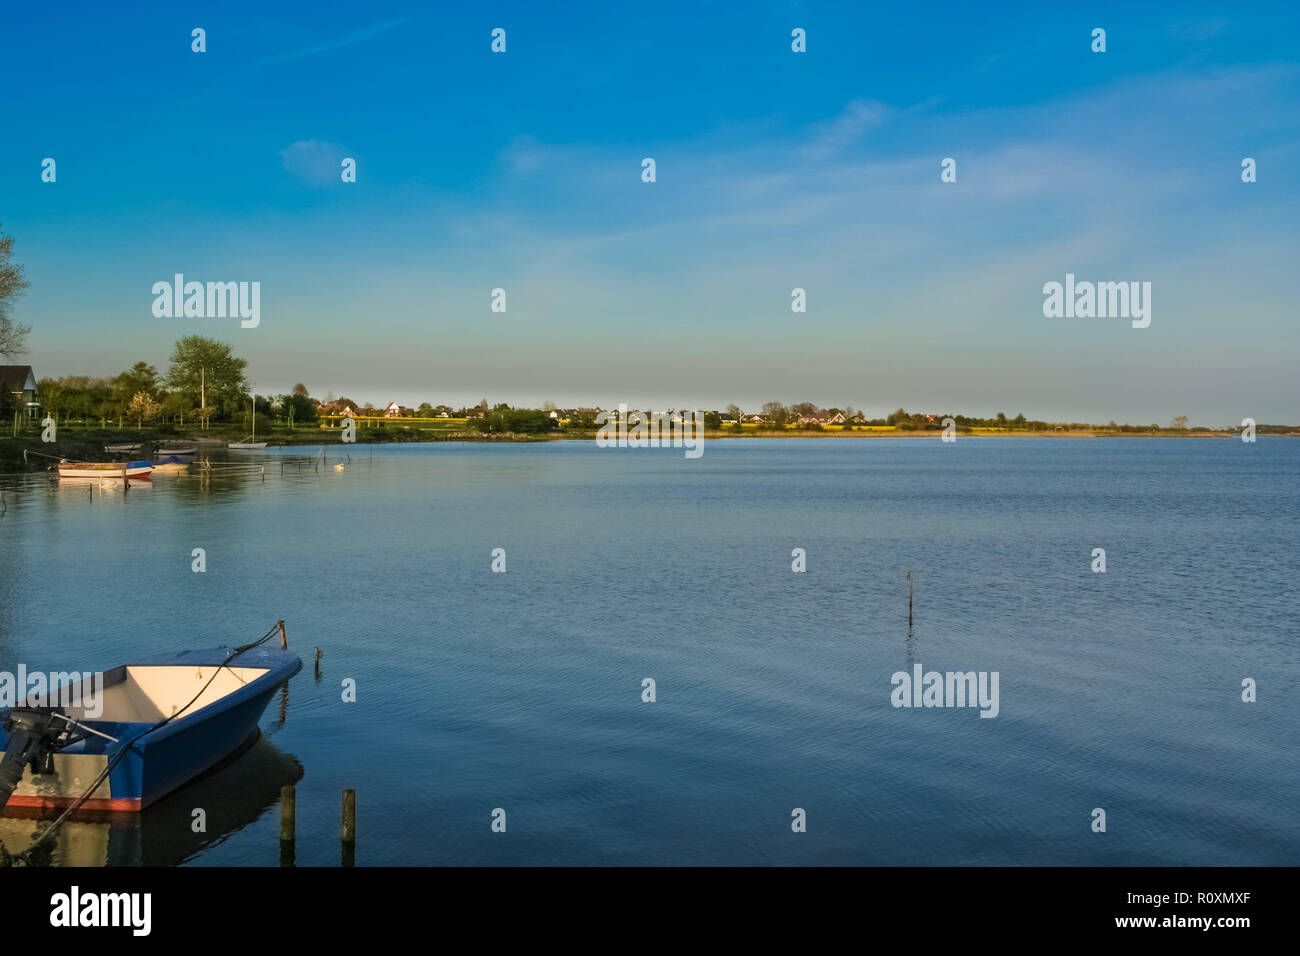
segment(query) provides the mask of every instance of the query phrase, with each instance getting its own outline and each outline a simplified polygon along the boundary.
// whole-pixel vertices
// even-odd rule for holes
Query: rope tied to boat
[[[183,707],[147,728],[128,741],[107,761],[105,767],[84,793],[70,805],[24,850],[17,854],[10,854],[0,842],[0,867],[23,865],[31,865],[31,855],[42,845],[49,841],[73,813],[77,811],[104,782],[137,741],[164,726],[183,714],[200,699],[217,676],[238,656],[265,643],[280,632],[280,622],[276,622],[267,633],[254,642],[238,647],[214,670],[212,675],[196,695]]]

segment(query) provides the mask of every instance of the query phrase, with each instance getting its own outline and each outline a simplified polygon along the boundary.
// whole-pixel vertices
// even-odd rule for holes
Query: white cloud
[[[287,171],[309,183],[320,185],[337,180],[340,174],[341,161],[346,154],[342,147],[326,142],[313,139],[295,142],[280,152],[284,167]]]
[[[865,99],[856,99],[849,102],[841,113],[833,119],[813,126],[809,131],[810,140],[803,151],[811,158],[822,158],[833,154],[851,145],[862,137],[865,133],[882,125],[892,112],[887,105],[878,101]]]

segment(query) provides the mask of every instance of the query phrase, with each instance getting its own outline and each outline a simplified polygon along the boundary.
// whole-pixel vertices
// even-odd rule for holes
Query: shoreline
[[[37,435],[17,438],[0,438],[0,473],[37,472],[58,456],[78,460],[102,460],[108,457],[103,448],[108,442],[132,440],[148,445],[158,441],[188,440],[212,447],[224,447],[227,438],[153,433],[111,433],[81,434],[53,443],[42,443]],[[391,432],[377,435],[370,429],[358,430],[356,442],[346,443],[339,440],[334,429],[320,429],[320,433],[267,436],[268,448],[392,444],[424,444],[445,442],[526,444],[562,441],[595,442],[595,430],[571,434],[530,434],[520,433],[435,435]],[[1063,431],[1011,431],[994,433],[957,431],[960,439],[1030,439],[1034,438],[1109,439],[1153,438],[1164,439],[1239,439],[1241,433],[1193,431],[1182,433],[1159,432]],[[702,435],[704,441],[748,439],[782,440],[787,439],[941,439],[939,430],[910,431],[756,431],[751,434],[736,434],[728,430],[707,430]],[[1298,438],[1300,432],[1281,432],[1258,435],[1269,438]],[[24,463],[24,451],[32,454]]]

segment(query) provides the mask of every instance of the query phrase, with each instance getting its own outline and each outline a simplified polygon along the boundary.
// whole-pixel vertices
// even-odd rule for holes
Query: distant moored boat
[[[226,446],[230,449],[243,450],[258,450],[267,448],[267,442],[257,442],[255,430],[256,422],[256,414],[254,405],[250,402],[250,417],[252,424],[252,433],[247,441],[235,442],[231,442]]]
[[[154,475],[173,475],[186,473],[190,467],[190,463],[173,456],[154,463]]]
[[[197,452],[197,445],[193,444],[179,443],[163,443],[156,446],[156,453],[158,457],[189,455],[195,455]]]

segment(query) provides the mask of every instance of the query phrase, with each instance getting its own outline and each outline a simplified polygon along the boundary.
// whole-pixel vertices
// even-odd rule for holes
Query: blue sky
[[[233,343],[261,392],[286,391],[294,382],[363,400],[699,406],[807,401],[884,413],[895,408],[1149,423],[1184,414],[1203,424],[1299,420],[1295,276],[1300,255],[1300,8],[1295,4],[1086,5],[1062,13],[1040,5],[832,4],[467,5],[459,11],[375,2],[322,13],[321,5],[224,2],[132,9],[66,4],[58,17],[10,10],[0,44],[10,86],[0,144],[0,220],[33,284],[15,314],[34,328],[28,359],[40,375],[112,374],[142,359],[164,367],[174,339],[196,331]],[[178,271],[195,280],[261,282],[262,325],[242,330],[235,319],[155,319],[151,286]],[[1085,280],[1152,282],[1152,326],[1138,331],[1123,319],[1045,319],[1042,286],[1070,272]],[[339,159],[356,158],[358,182],[339,182]],[[957,183],[940,183],[940,160],[957,159]],[[507,29],[507,53],[490,53],[492,28]],[[207,30],[207,53],[190,52],[191,28]],[[790,52],[792,28],[807,30],[808,53]],[[1090,52],[1092,28],[1107,29],[1107,53]],[[57,159],[57,183],[40,182],[42,158]],[[1257,160],[1258,183],[1240,182],[1244,156]],[[808,312],[790,312],[792,288],[807,290]],[[658,182],[641,182],[641,159],[656,158]],[[494,287],[507,289],[507,313],[489,310]]]

